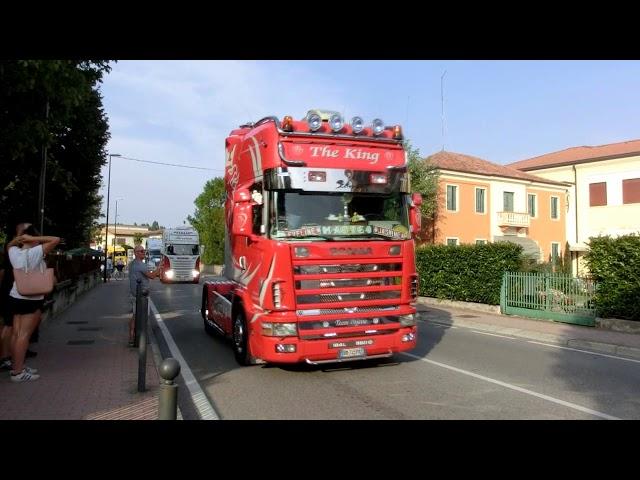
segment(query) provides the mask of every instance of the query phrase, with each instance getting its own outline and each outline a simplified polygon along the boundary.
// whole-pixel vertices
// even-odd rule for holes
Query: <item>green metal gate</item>
[[[503,279],[501,293],[501,313],[544,319],[589,326],[594,326],[596,313],[594,303],[595,284],[591,279],[579,278],[564,274],[505,272]]]

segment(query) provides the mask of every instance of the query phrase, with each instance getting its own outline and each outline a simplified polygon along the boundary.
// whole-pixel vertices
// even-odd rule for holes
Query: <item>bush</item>
[[[593,277],[598,283],[595,296],[595,302],[598,315],[605,317],[616,317],[640,321],[640,235],[633,234],[614,238],[608,236],[592,237],[589,242],[590,250],[585,257],[589,269]]]
[[[500,293],[503,275],[505,271],[518,271],[521,264],[522,246],[506,242],[499,242],[480,245],[462,245],[458,246],[436,245],[426,245],[417,249],[416,254],[417,269],[420,276],[419,295],[455,300],[491,304],[496,305],[500,303]]]

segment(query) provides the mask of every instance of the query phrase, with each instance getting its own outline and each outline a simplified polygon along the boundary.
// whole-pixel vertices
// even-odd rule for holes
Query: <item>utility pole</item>
[[[49,101],[47,97],[45,105],[45,109],[46,137],[43,142],[42,153],[42,159],[39,183],[38,212],[39,226],[40,234],[44,236],[44,212],[45,190],[47,155],[48,131]]]
[[[445,142],[444,121],[444,96],[443,81],[445,74],[446,76],[447,71],[445,70],[441,77],[441,99],[442,111],[441,115],[442,125],[442,151],[446,150],[445,149]]]

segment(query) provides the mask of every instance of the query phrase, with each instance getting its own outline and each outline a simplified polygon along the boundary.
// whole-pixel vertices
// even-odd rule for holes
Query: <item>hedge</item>
[[[500,292],[504,271],[518,271],[521,263],[522,246],[506,242],[498,242],[479,245],[461,245],[457,246],[439,245],[425,245],[416,250],[416,262],[419,275],[419,295],[454,300],[498,305],[500,301]]]
[[[614,317],[632,320],[640,321],[640,235],[632,234],[614,238],[608,236],[592,237],[589,242],[590,250],[585,257],[589,269],[593,277],[598,283],[595,296],[595,304],[599,316],[606,317]]]

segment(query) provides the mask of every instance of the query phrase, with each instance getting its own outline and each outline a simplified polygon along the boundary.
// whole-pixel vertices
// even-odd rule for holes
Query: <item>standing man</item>
[[[162,274],[162,265],[158,266],[155,270],[150,272],[148,269],[148,265],[143,262],[145,250],[141,245],[137,245],[134,249],[134,259],[129,265],[129,277],[130,285],[129,298],[131,305],[132,316],[129,323],[129,346],[133,347],[135,343],[135,321],[136,295],[137,279],[141,280],[141,289],[148,289],[149,285],[149,279],[159,278]]]

